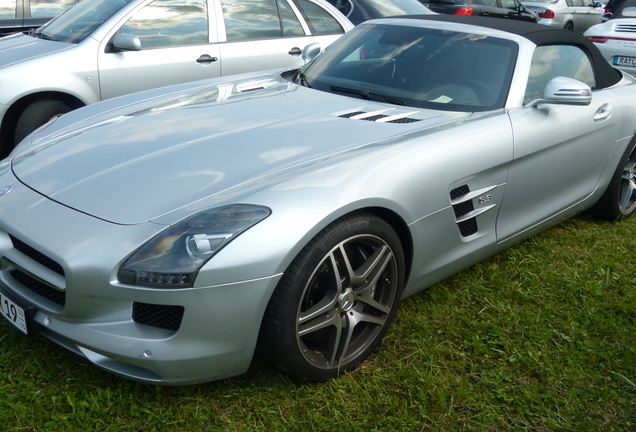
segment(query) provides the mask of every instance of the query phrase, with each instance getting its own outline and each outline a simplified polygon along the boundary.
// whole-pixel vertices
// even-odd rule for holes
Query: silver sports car
[[[297,380],[322,381],[349,371],[365,359],[383,339],[401,300],[533,233],[587,209],[609,221],[627,218],[636,210],[636,80],[612,68],[584,36],[535,24],[449,16],[391,18],[363,23],[302,69],[222,78],[145,92],[91,105],[58,118],[27,137],[0,166],[0,287],[3,316],[20,332],[45,336],[102,368],[146,383],[181,384],[202,382],[239,374],[247,370],[258,343],[270,361]]]

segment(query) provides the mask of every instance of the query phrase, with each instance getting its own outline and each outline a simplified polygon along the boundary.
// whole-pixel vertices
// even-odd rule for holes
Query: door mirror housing
[[[306,63],[312,60],[320,54],[322,50],[320,43],[314,42],[304,47],[302,51],[302,57],[305,62]]]
[[[113,38],[112,42],[112,46],[115,51],[141,51],[141,43],[139,38],[135,36],[124,34],[118,34]]]
[[[542,99],[536,99],[526,106],[533,107],[544,104],[575,105],[579,105],[586,106],[590,104],[592,100],[592,92],[589,86],[582,82],[571,78],[563,77],[555,77],[548,82],[544,90],[544,94]]]

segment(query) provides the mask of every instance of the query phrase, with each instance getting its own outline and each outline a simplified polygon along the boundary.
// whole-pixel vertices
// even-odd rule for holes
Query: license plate
[[[16,303],[10,299],[0,291],[0,312],[5,319],[23,333],[28,335],[27,318],[26,309]]]
[[[616,56],[614,59],[613,63],[614,65],[621,66],[636,67],[636,58],[634,57],[629,57]]]

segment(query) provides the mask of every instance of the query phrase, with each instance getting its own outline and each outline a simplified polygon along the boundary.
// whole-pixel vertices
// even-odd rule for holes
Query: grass
[[[534,237],[403,302],[394,324],[377,352],[355,372],[321,385],[296,384],[257,359],[247,374],[227,380],[188,387],[156,387],[132,382],[102,371],[40,337],[25,338],[4,323],[0,323],[0,429],[8,431],[214,431],[218,430],[333,431],[631,431],[636,430],[636,218],[614,225],[578,217]]]

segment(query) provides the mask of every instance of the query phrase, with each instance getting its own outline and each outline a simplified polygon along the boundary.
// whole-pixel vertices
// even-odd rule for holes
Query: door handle
[[[594,116],[594,121],[596,122],[603,121],[610,118],[612,113],[612,109],[610,105],[608,104],[603,104],[596,112]]]
[[[289,55],[294,56],[299,56],[302,54],[302,50],[299,48],[297,47],[293,47],[288,53]]]
[[[201,55],[196,61],[197,63],[208,64],[212,64],[210,63],[215,62],[219,59],[217,57],[213,57],[209,55],[205,54],[203,55]]]

